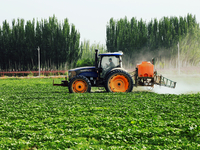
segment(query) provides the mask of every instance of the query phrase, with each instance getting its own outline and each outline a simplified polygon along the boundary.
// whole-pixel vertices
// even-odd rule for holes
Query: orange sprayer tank
[[[143,63],[137,65],[138,71],[138,77],[154,77],[154,65],[149,62],[145,61],[141,62]]]

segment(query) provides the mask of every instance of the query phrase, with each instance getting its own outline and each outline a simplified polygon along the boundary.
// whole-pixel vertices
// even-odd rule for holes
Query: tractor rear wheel
[[[81,93],[90,92],[91,90],[91,84],[89,80],[89,79],[84,76],[80,75],[78,75],[76,76],[70,80],[68,88],[69,88],[69,92],[72,93]]]
[[[131,92],[133,88],[133,81],[131,76],[126,72],[122,70],[115,70],[113,71],[107,76],[105,86],[107,92]]]

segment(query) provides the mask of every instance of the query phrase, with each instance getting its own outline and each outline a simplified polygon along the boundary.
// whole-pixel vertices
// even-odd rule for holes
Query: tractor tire
[[[68,87],[70,93],[81,93],[90,92],[91,90],[91,83],[87,77],[80,75],[78,75],[76,76],[70,80]]]
[[[105,88],[107,92],[131,92],[133,88],[133,81],[131,75],[126,72],[122,70],[115,70],[110,73],[109,73],[107,77],[106,76]]]

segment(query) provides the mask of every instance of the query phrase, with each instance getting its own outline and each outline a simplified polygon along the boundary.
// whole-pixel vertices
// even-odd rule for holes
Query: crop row
[[[95,92],[83,94],[69,94],[67,88],[61,87],[52,87],[52,79],[6,79],[0,81],[0,149],[29,149],[33,148],[42,149],[62,149],[66,148],[77,149],[200,149],[200,94],[180,95],[159,94],[148,92],[137,91],[129,93],[115,93]]]

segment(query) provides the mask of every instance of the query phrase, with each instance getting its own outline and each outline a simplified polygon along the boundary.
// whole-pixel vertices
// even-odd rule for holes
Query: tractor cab
[[[112,70],[112,69],[117,68],[122,68],[122,60],[121,56],[123,55],[123,52],[115,52],[113,53],[109,53],[99,54],[99,57],[98,70],[100,74],[100,78],[104,78],[106,74]]]

